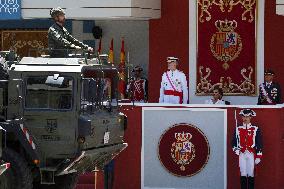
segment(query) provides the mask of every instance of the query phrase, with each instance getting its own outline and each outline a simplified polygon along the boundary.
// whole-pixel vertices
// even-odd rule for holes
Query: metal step
[[[48,167],[44,168],[41,168],[40,170],[41,180],[41,184],[47,184],[45,185],[55,184],[54,178],[56,170],[56,168]]]

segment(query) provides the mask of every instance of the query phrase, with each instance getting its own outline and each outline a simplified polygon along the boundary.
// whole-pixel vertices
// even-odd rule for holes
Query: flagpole
[[[127,79],[129,83],[130,77],[130,54],[128,50],[127,57]]]

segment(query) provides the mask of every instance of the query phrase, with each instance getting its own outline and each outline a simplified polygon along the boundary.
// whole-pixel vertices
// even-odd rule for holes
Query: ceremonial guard
[[[167,57],[168,69],[170,70],[163,74],[161,83],[160,94],[159,102],[162,103],[183,104],[187,104],[188,102],[188,91],[187,82],[185,74],[177,69],[177,65],[179,61],[178,58],[172,57]]]
[[[50,10],[50,15],[54,21],[55,23],[49,28],[48,33],[48,47],[50,50],[50,56],[53,57],[66,57],[68,54],[67,49],[75,49],[79,50],[80,49],[87,50],[91,52],[93,51],[93,48],[92,48],[76,39],[70,34],[64,26],[65,20],[65,13],[63,9],[59,7],[58,8],[54,8]]]
[[[254,189],[254,173],[255,165],[259,164],[261,160],[262,154],[262,141],[260,128],[256,126],[251,124],[251,118],[257,115],[253,110],[248,109],[244,109],[239,113],[242,117],[243,123],[242,125],[237,125],[235,133],[233,137],[232,144],[233,150],[235,154],[239,156],[239,164],[241,177],[240,178],[241,185],[241,189]]]
[[[142,75],[143,69],[139,66],[135,66],[133,70],[131,71],[134,73],[134,77],[131,78],[130,82],[127,87],[127,90],[128,96],[131,100],[135,102],[139,102],[143,103],[147,102],[147,98],[148,92],[147,94],[148,88],[148,83],[147,79],[142,77]]]
[[[272,70],[266,70],[265,73],[264,78],[265,76],[265,82],[259,85],[259,92],[258,105],[271,105],[280,104],[281,102],[281,92],[279,84],[275,83],[273,80],[275,74],[274,73]]]

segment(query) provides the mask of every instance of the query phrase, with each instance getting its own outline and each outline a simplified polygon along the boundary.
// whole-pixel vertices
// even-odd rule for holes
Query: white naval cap
[[[239,115],[246,117],[251,116],[251,117],[255,117],[256,115],[256,114],[253,110],[249,109],[244,109],[240,111]]]
[[[167,62],[175,62],[173,61],[178,62],[179,60],[179,59],[175,57],[167,57]]]

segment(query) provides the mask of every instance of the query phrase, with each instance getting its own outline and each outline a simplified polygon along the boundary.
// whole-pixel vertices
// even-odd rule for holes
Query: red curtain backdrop
[[[266,0],[265,3],[265,7],[264,34],[265,46],[264,48],[265,68],[269,68],[273,70],[276,74],[275,79],[281,86],[282,92],[284,89],[284,63],[283,65],[284,57],[284,52],[283,54],[284,46],[284,16],[278,15],[276,15],[276,1],[274,0]],[[283,94],[282,96],[282,101],[283,99]]]
[[[279,189],[283,188],[284,169],[283,162],[284,158],[283,149],[284,140],[283,142],[283,131],[282,122],[284,121],[283,117],[284,109],[276,109],[278,108],[270,109],[266,108],[264,109],[253,109],[256,113],[256,117],[252,118],[252,124],[258,125],[261,130],[263,142],[263,155],[261,163],[257,166],[255,180],[256,184],[255,189],[261,189],[270,188]],[[238,164],[238,158],[233,152],[231,146],[232,134],[233,136],[235,125],[235,120],[234,118],[235,110],[240,111],[240,109],[230,108],[228,110],[228,120],[227,155],[227,177],[228,189],[240,189],[240,176]],[[239,125],[242,121],[238,115],[238,121]],[[271,119],[267,119],[268,116]]]
[[[142,131],[142,107],[122,107],[121,111],[129,117],[127,122],[128,126],[124,136],[124,141],[128,143],[128,147],[121,153],[115,158],[114,180],[114,184],[113,189],[141,189],[141,163]]]
[[[227,5],[225,0],[223,4],[214,3],[210,4],[208,0],[199,0],[198,8],[197,27],[198,38],[197,57],[197,95],[210,95],[215,88],[223,88],[224,93],[227,95],[255,95],[257,90],[256,79],[257,72],[256,67],[256,3],[252,3],[255,1],[247,1],[245,5],[250,5],[251,9],[247,8],[239,1],[234,2],[240,2],[231,7]]]
[[[266,108],[264,109],[254,109],[257,115],[252,121],[252,123],[260,127],[262,132],[263,144],[263,155],[262,162],[257,166],[256,181],[256,189],[263,189],[271,188],[275,189],[283,189],[284,180],[283,182],[284,174],[284,147],[283,149],[284,141],[284,130],[283,126],[284,118],[284,109],[275,109]],[[128,118],[128,127],[125,134],[125,142],[127,142],[129,146],[115,159],[115,168],[114,189],[141,189],[141,159],[142,133],[142,107],[123,107],[124,111]],[[227,189],[240,189],[240,176],[238,164],[238,158],[231,149],[231,142],[235,129],[235,110],[240,111],[238,108],[227,108],[228,112],[227,141]],[[239,116],[238,117],[238,123],[241,123]],[[271,119],[267,119],[268,116]]]
[[[189,58],[188,54],[189,50],[189,8],[189,0],[180,0],[176,1],[170,0],[162,0],[161,19],[149,21],[149,71],[148,73],[149,85],[148,89],[149,93],[149,102],[158,102],[160,85],[161,79],[163,72],[167,70],[166,57],[169,56],[177,56],[180,60],[179,69],[183,71],[188,78],[189,62]]]

